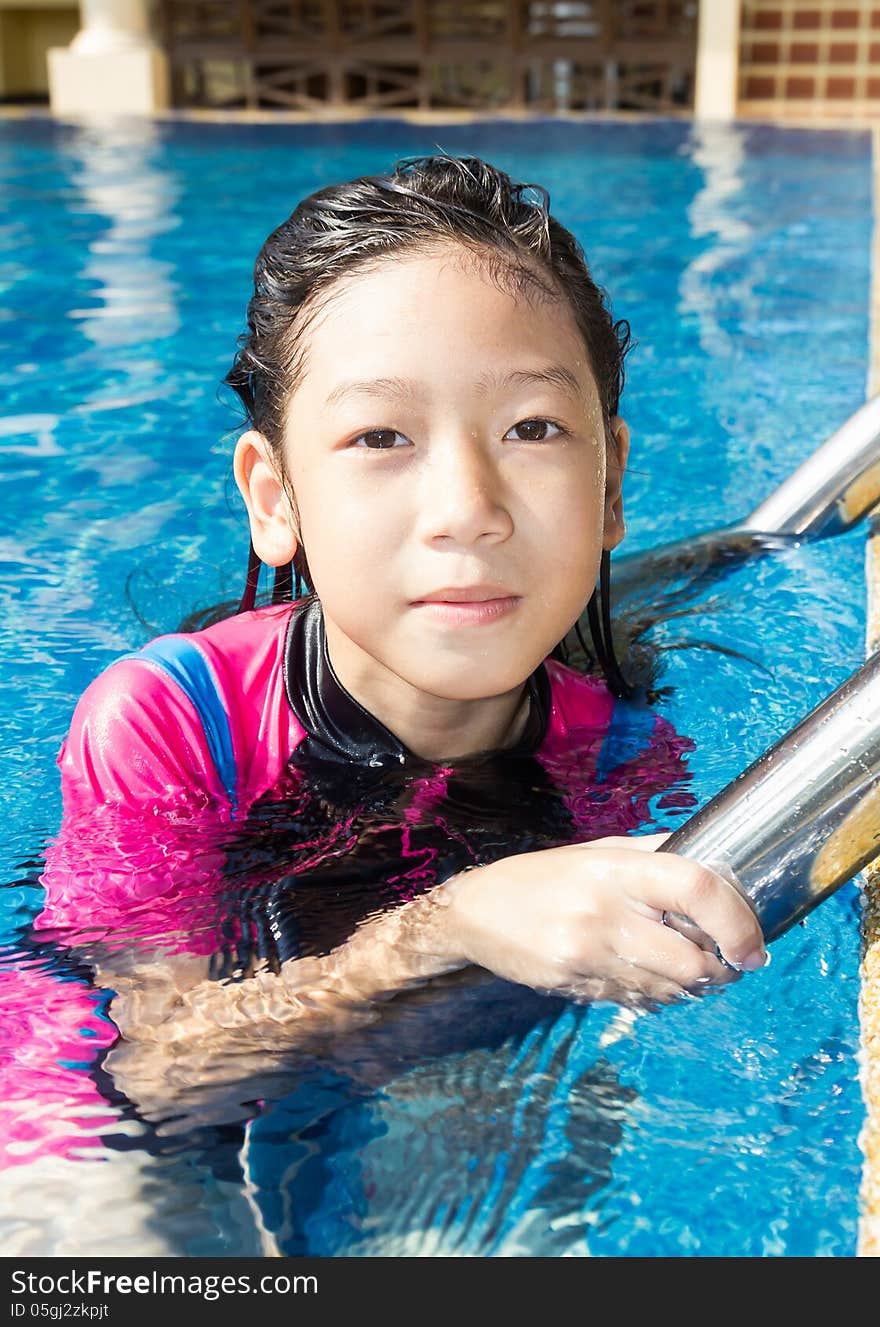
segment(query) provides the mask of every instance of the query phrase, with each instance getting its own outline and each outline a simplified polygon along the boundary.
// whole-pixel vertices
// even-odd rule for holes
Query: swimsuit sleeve
[[[47,852],[44,909],[36,924],[37,930],[58,929],[68,945],[95,927],[108,933],[124,919],[129,935],[177,937],[188,952],[212,953],[217,949],[218,899],[227,887],[225,876],[226,849],[236,816],[244,815],[250,800],[278,780],[301,733],[284,696],[281,662],[290,605],[244,614],[195,634],[176,633],[157,638],[138,653],[117,660],[95,679],[80,698],[58,758],[63,804],[62,825]]]
[[[77,705],[59,757],[64,815],[56,838],[47,848],[43,910],[35,924],[37,931],[53,930],[68,945],[82,942],[85,935],[111,934],[123,919],[140,914],[143,933],[174,935],[185,918],[193,935],[203,929],[196,915],[216,892],[224,858],[219,845],[232,810],[215,769],[200,714],[178,685],[151,663],[139,657],[126,657],[111,665],[87,688]],[[208,952],[212,945],[206,933],[195,948]]]
[[[228,800],[214,763],[202,720],[191,699],[164,671],[145,659],[127,657],[112,665],[89,686],[78,703],[59,757],[65,813],[87,810],[106,803],[130,808],[167,804],[204,806],[211,802]]]
[[[698,800],[686,786],[691,778],[686,756],[696,747],[693,740],[680,734],[667,719],[650,709],[640,709],[618,701],[597,761],[596,781],[579,808],[581,822],[590,824],[592,838],[643,831],[660,832],[675,827],[660,823],[660,817],[682,814],[696,806]]]
[[[641,830],[669,828],[657,824],[657,813],[678,815],[695,806],[697,801],[686,785],[690,778],[685,756],[695,748],[692,740],[679,734],[668,721],[652,709],[623,701],[615,701],[602,680],[575,672],[556,661],[547,661],[553,699],[548,735],[540,756],[561,789],[573,820],[577,840],[587,841],[602,837],[624,835]]]

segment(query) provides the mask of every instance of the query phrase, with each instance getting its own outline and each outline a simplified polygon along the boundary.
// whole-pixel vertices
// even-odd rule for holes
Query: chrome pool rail
[[[864,404],[739,525],[740,529],[795,536],[804,540],[826,537],[849,529],[860,521],[880,500],[880,397],[879,393]]]
[[[621,555],[613,560],[612,589],[615,604],[631,598],[640,591],[648,595],[655,586],[682,576],[694,583],[718,576],[743,563],[787,547],[844,532],[859,522],[880,502],[880,394],[875,395],[859,409],[746,517],[724,526],[642,552]]]
[[[880,654],[878,650],[849,678],[668,838],[659,850],[676,853],[707,865],[734,885],[752,906],[768,943],[776,939],[880,855]],[[666,920],[705,947],[706,937],[690,920],[673,915]]]

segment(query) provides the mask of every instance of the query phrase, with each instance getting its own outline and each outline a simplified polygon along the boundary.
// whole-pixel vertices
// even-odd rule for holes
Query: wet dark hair
[[[305,333],[325,294],[337,281],[359,270],[368,270],[393,255],[452,244],[472,250],[497,281],[567,300],[583,337],[598,392],[609,446],[617,448],[610,422],[617,413],[624,382],[624,358],[632,342],[628,321],[613,319],[603,291],[594,282],[578,240],[549,213],[549,193],[540,186],[515,183],[508,174],[477,157],[458,158],[441,154],[402,159],[387,176],[367,176],[322,189],[308,197],[265,240],[254,265],[254,291],[247,310],[247,328],[225,381],[241,399],[249,424],[265,437],[283,476],[282,445],[287,403],[304,365]],[[578,624],[574,627],[588,662],[595,658],[615,695],[630,694],[615,657],[610,621],[609,556],[603,553],[599,583],[586,612],[594,647],[590,652]],[[300,544],[292,564],[275,570],[272,603],[299,597],[310,581],[306,551]],[[261,564],[251,544],[246,586],[238,611],[254,608]],[[567,662],[568,651],[562,640],[552,654]]]

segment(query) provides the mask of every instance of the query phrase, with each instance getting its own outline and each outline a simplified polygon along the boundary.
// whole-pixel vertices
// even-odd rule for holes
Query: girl
[[[613,321],[575,239],[550,215],[547,195],[480,160],[436,156],[401,162],[389,177],[356,179],[308,197],[268,239],[257,260],[247,328],[228,380],[245,405],[249,425],[235,447],[234,474],[248,511],[252,553],[240,612],[192,634],[165,637],[113,665],[84,693],[60,756],[66,822],[49,864],[44,929],[87,909],[92,939],[77,946],[117,995],[112,1014],[128,1040],[184,1044],[192,1029],[287,1027],[295,1038],[355,1023],[375,999],[471,964],[514,983],[576,999],[654,1004],[727,982],[765,963],[762,933],[750,909],[731,884],[694,862],[654,851],[663,836],[625,837],[647,814],[647,797],[681,776],[682,741],[652,714],[640,756],[602,770],[615,701],[627,688],[614,657],[608,621],[608,558],[624,535],[621,487],[630,437],[618,410],[629,328]],[[188,959],[170,942],[161,963],[123,957],[110,932],[150,908],[151,930],[215,889],[232,839],[250,843],[249,870],[262,865],[260,937],[245,944],[243,923],[219,945],[209,924],[186,927]],[[295,884],[316,868],[315,806],[324,808],[320,870],[333,858],[335,893],[359,872],[351,844],[379,843],[391,808],[405,841],[396,875],[378,850],[371,865],[376,892],[334,934],[300,938],[316,918],[275,887],[282,836],[278,808],[296,805]],[[512,811],[457,860],[448,845],[465,841],[449,805],[455,777],[486,789],[485,771],[507,771]],[[81,869],[83,836],[108,835],[129,868],[124,886]],[[586,610],[603,679],[567,668],[565,641]],[[353,806],[369,783],[387,817],[357,822],[337,814],[342,800]],[[687,913],[718,946],[705,950],[663,923],[667,912]],[[255,608],[260,563],[276,568],[272,604]],[[534,827],[533,803],[566,812],[543,838]],[[431,821],[419,858],[406,835]],[[147,824],[153,825],[153,858],[139,846]]]

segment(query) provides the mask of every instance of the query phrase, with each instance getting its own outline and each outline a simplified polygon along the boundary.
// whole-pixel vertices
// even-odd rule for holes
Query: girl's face
[[[322,603],[331,658],[339,675],[363,699],[374,693],[388,698],[395,687],[457,702],[499,696],[519,687],[578,619],[596,583],[601,549],[613,547],[623,535],[620,487],[628,437],[622,421],[615,420],[618,449],[608,459],[599,398],[583,342],[567,302],[532,288],[521,294],[490,277],[484,264],[462,248],[450,247],[394,258],[333,286],[306,333],[304,369],[288,403],[283,459],[298,514],[288,513],[306,550],[314,589]]]

